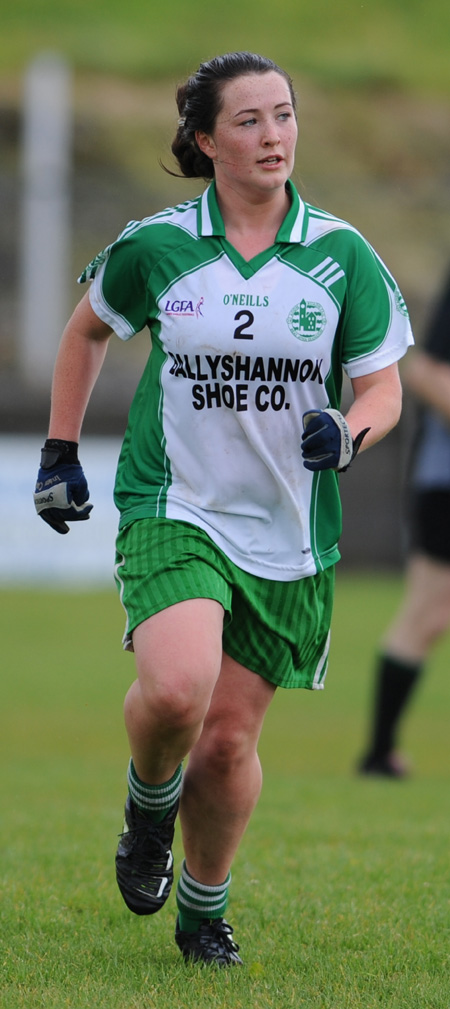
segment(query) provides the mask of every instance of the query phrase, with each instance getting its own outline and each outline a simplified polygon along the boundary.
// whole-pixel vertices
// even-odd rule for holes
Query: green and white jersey
[[[312,474],[303,467],[301,452],[302,416],[306,410],[339,406],[343,368],[351,378],[375,372],[398,360],[413,341],[406,308],[394,279],[369,244],[351,225],[303,202],[292,184],[288,183],[292,203],[273,246],[246,262],[226,239],[213,182],[199,198],[127,226],[118,239],[91,262],[79,280],[94,279],[89,295],[94,312],[125,341],[148,326],[153,346],[130,410],[129,422],[119,460],[115,490],[121,528],[140,517],[158,516],[191,522],[206,531],[235,564],[254,575],[287,581],[311,575],[337,562],[341,520],[337,475],[330,470]]]

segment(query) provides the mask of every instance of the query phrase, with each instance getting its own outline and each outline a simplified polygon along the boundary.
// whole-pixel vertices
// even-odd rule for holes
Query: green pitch
[[[359,780],[352,769],[362,743],[370,690],[373,650],[402,591],[400,579],[339,575],[330,668],[324,693],[278,692],[267,720],[260,748],[266,777],[262,797],[235,863],[229,912],[247,967],[233,973],[186,968],[173,942],[175,899],[154,919],[137,919],[127,911],[115,886],[113,861],[125,792],[125,775],[128,752],[121,712],[123,695],[134,674],[132,657],[121,652],[122,610],[114,592],[83,594],[0,591],[0,628],[2,644],[2,733],[1,921],[2,1009],[210,1009],[302,1009],[441,1009],[448,1005],[449,845],[449,752],[448,745],[450,638],[436,650],[423,687],[405,727],[403,749],[412,756],[417,772],[409,783]],[[177,838],[174,857],[179,866],[182,852]]]

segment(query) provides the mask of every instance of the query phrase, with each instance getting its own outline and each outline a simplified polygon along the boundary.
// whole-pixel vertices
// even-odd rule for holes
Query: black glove
[[[88,519],[93,506],[88,504],[89,494],[87,482],[77,454],[78,445],[74,442],[69,442],[59,439],[47,439],[41,453],[41,463],[37,478],[34,497],[37,514],[54,529],[62,535],[70,531],[66,521],[78,521]]]
[[[365,436],[371,428],[365,428],[353,439],[344,416],[337,409],[310,411],[303,415],[302,453],[305,468],[312,471],[331,469],[341,472],[346,471],[355,457]]]

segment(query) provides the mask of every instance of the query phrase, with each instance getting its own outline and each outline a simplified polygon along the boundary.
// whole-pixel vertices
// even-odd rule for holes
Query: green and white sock
[[[228,890],[231,880],[231,872],[222,884],[215,886],[203,884],[195,880],[187,870],[185,861],[183,861],[181,874],[178,884],[176,898],[180,929],[184,931],[193,932],[198,930],[201,920],[220,918],[224,916],[228,899]]]
[[[182,765],[180,764],[172,778],[168,781],[159,785],[150,785],[141,781],[136,772],[132,758],[129,763],[127,777],[129,792],[132,800],[139,810],[149,815],[154,822],[160,822],[180,796],[182,784]]]

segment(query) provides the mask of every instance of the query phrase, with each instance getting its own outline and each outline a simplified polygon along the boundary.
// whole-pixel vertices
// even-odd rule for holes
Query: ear
[[[211,136],[203,131],[195,131],[195,138],[198,146],[202,153],[204,154],[212,160],[215,160],[217,156],[216,146]]]

